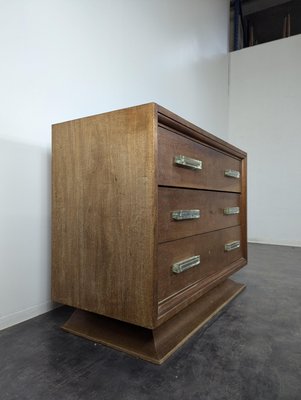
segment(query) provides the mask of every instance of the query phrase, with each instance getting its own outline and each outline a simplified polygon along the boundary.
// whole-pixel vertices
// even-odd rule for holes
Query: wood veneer
[[[196,235],[160,244],[158,250],[158,297],[159,303],[165,300],[177,292],[184,291],[190,286],[206,278],[211,275],[215,275],[222,271],[236,261],[242,258],[242,249],[238,248],[230,252],[225,252],[224,247],[225,243],[237,240],[241,240],[240,227],[236,226],[228,229],[219,230],[200,235]],[[177,274],[173,273],[170,267],[173,263],[190,257],[192,255],[200,255],[201,262],[199,266],[189,269],[183,273]]]
[[[228,215],[224,215],[224,209],[230,207],[237,207],[241,208],[241,195],[236,193],[218,192],[199,190],[182,189],[166,187],[159,187],[158,206],[158,238],[159,242],[169,241],[194,235],[208,232],[233,226],[240,225],[240,214]],[[171,215],[172,211],[181,210],[200,210],[200,216],[198,219],[174,220]]]
[[[76,310],[67,322],[64,324],[63,329],[74,334],[111,347],[117,350],[123,351],[131,355],[156,364],[161,364],[177,350],[182,345],[198,330],[217,314],[247,286],[228,279],[219,285],[189,306],[183,311],[178,313],[172,318],[157,328],[152,330],[98,315],[93,313],[88,313],[81,310]]]
[[[241,192],[241,181],[236,179],[230,179],[223,174],[227,168],[241,172],[241,164],[240,160],[226,154],[194,141],[190,140],[167,129],[159,128],[158,139],[158,184],[164,186],[172,186],[190,188],[217,190],[233,192]],[[183,154],[191,158],[203,161],[203,168],[200,170],[193,170],[175,165],[174,160],[175,156]]]
[[[167,323],[198,301],[207,301],[204,296],[247,262],[246,227],[246,153],[210,134],[154,103],[142,105],[53,125],[52,190],[52,300],[80,309],[94,314],[92,319],[107,317],[149,330],[154,341],[154,331]],[[203,212],[200,221],[171,221],[170,214],[175,208],[184,210],[198,208]],[[195,251],[201,255],[201,265],[176,275],[172,272],[172,264],[195,255]],[[174,165],[174,157],[179,154],[202,160],[204,169],[197,171]],[[240,240],[240,248],[232,252],[225,252],[224,243],[230,240]],[[222,208],[240,206],[240,215],[223,216]],[[225,168],[240,171],[240,179],[225,177]]]
[[[52,259],[52,296],[54,301],[147,327],[153,327],[154,313],[155,270],[154,266],[156,254],[156,212],[157,196],[155,152],[156,138],[148,133],[154,130],[154,106],[149,105],[53,125],[52,171],[53,183],[52,236],[53,240]]]

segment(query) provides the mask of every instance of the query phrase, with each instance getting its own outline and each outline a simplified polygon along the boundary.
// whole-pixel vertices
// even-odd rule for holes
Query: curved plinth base
[[[67,331],[132,355],[157,364],[162,364],[167,358],[199,329],[204,325],[243,290],[246,286],[228,279],[210,291],[169,320],[153,330],[148,329],[92,313],[80,310],[76,310],[62,328]]]

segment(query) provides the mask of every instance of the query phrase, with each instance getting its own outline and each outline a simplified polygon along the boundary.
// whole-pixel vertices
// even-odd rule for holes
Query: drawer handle
[[[235,170],[229,169],[228,169],[224,171],[224,175],[228,177],[239,179],[240,177],[240,172]]]
[[[200,264],[200,255],[198,255],[187,259],[173,264],[172,269],[173,272],[177,274],[196,266]]]
[[[238,207],[227,207],[226,209],[225,207],[223,211],[224,215],[230,215],[239,214],[240,212],[240,208]]]
[[[200,214],[200,210],[196,210],[198,209],[194,210],[183,210],[173,211],[172,214],[172,218],[175,220],[183,220],[196,219],[200,218],[201,212]]]
[[[193,169],[201,170],[202,168],[202,161],[200,160],[194,159],[181,155],[176,155],[174,159],[175,164]]]
[[[225,251],[229,251],[227,252],[234,250],[238,248],[240,248],[240,241],[231,241],[233,242],[226,243],[224,247]]]

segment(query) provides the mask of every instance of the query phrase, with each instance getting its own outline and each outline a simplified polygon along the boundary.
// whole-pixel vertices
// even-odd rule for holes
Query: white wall
[[[155,101],[219,136],[226,138],[228,125],[228,1],[222,0],[45,0],[0,0],[0,44],[1,50],[0,81],[0,247],[0,329],[46,311],[52,306],[50,299],[50,142],[51,124],[57,122],[151,101]]]
[[[301,246],[301,65],[301,35],[276,41],[231,53],[230,62],[230,99],[229,138],[232,143],[248,151],[248,160],[249,180],[248,184],[249,230],[249,240],[256,242]]]

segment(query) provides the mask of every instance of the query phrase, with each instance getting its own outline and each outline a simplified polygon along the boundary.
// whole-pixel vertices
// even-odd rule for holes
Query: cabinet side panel
[[[153,302],[154,263],[157,211],[156,206],[157,188],[155,184],[155,146],[154,141],[155,109],[153,104],[147,105],[81,119],[53,126],[53,223],[52,290],[53,300],[79,308],[147,327],[152,327],[154,300]]]

